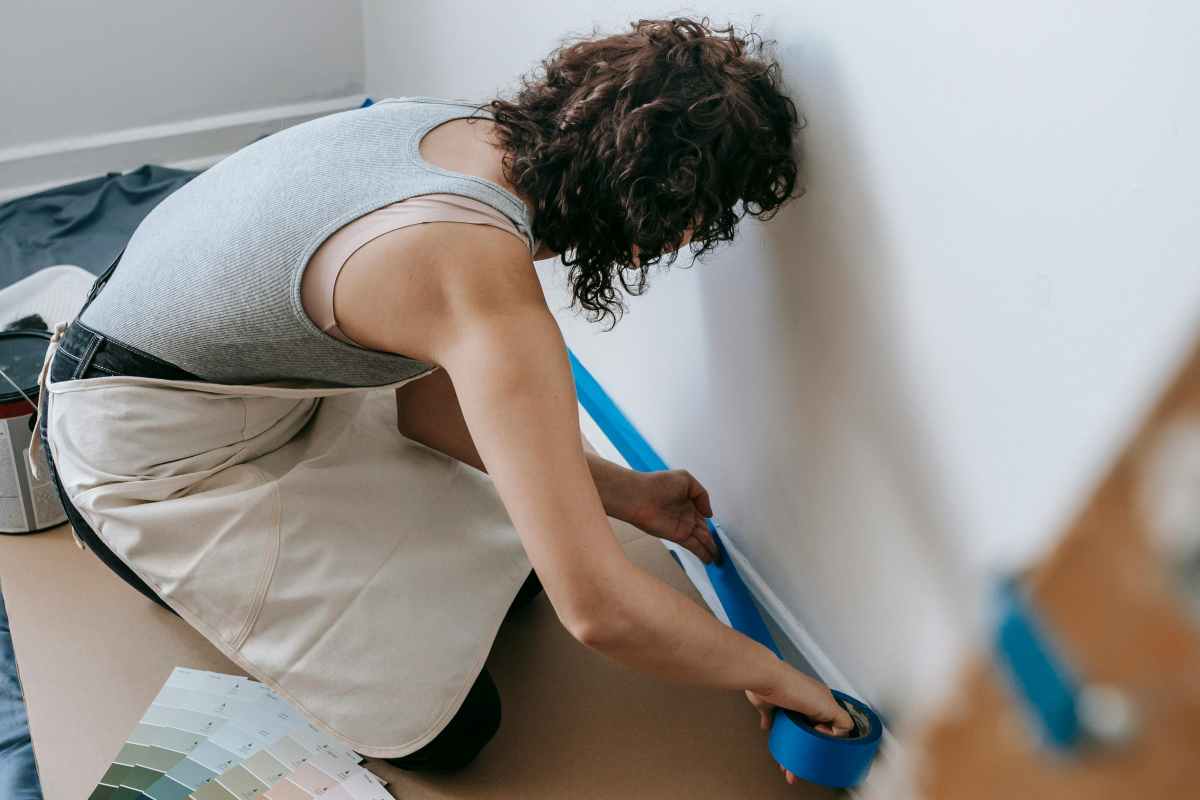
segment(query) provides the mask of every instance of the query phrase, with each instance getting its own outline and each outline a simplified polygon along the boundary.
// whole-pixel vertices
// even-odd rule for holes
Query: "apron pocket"
[[[128,496],[149,487],[137,482],[109,488],[106,494],[84,493],[77,505],[102,540],[168,603],[180,607],[232,648],[239,647],[258,615],[280,551],[280,507],[277,481],[253,464],[240,464],[226,468],[191,485],[184,495],[147,503]]]

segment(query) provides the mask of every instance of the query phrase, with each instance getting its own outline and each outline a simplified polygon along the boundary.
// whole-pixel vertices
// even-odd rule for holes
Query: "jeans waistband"
[[[75,364],[69,379],[76,379],[101,375],[121,375],[199,381],[204,380],[184,369],[133,346],[91,329],[77,318],[69,324],[60,341],[54,359],[64,357]]]

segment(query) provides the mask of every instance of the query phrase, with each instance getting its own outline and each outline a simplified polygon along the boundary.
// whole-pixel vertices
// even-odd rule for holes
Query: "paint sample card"
[[[321,732],[269,687],[245,677],[180,667],[175,668],[101,778],[88,800],[283,800],[320,797],[330,800],[391,800],[380,780],[360,766],[362,759],[353,749]]]

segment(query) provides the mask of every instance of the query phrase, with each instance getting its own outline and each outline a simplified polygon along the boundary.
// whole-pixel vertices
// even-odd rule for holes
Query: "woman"
[[[767,723],[775,706],[793,709],[833,734],[853,726],[828,690],[632,564],[615,540],[605,515],[621,518],[710,560],[717,551],[703,519],[712,515],[706,491],[686,470],[638,474],[585,451],[565,345],[531,264],[561,255],[576,302],[598,319],[621,310],[616,284],[639,293],[649,267],[688,243],[696,255],[733,236],[739,200],[745,213],[767,217],[793,194],[795,106],[779,90],[777,65],[757,59],[747,40],[689,19],[638,21],[629,33],[578,41],[555,51],[515,97],[479,106],[427,97],[401,97],[305,123],[256,142],[206,171],[154,208],[51,352],[40,431],[55,479],[79,539],[139,590],[179,614],[246,670],[284,694],[314,722],[360,751],[412,769],[451,770],[469,762],[499,726],[499,698],[482,662],[509,606],[544,589],[563,625],[585,645],[629,666],[673,680],[744,691]]]

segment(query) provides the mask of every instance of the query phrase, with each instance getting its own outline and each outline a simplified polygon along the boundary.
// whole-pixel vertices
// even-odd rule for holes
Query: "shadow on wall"
[[[708,364],[737,364],[738,380],[711,387],[711,400],[739,440],[721,443],[726,451],[751,455],[758,460],[738,467],[756,483],[725,524],[800,626],[807,630],[860,692],[889,716],[902,718],[934,699],[971,627],[973,597],[950,519],[952,504],[944,494],[905,365],[903,299],[897,272],[904,265],[888,244],[885,218],[871,193],[868,154],[860,147],[852,111],[845,106],[831,52],[808,40],[803,48],[779,46],[778,55],[796,86],[819,87],[812,95],[790,92],[808,123],[803,135],[807,193],[765,224],[747,217],[738,250],[759,249],[730,269],[700,269]],[[754,314],[736,314],[731,298]]]

